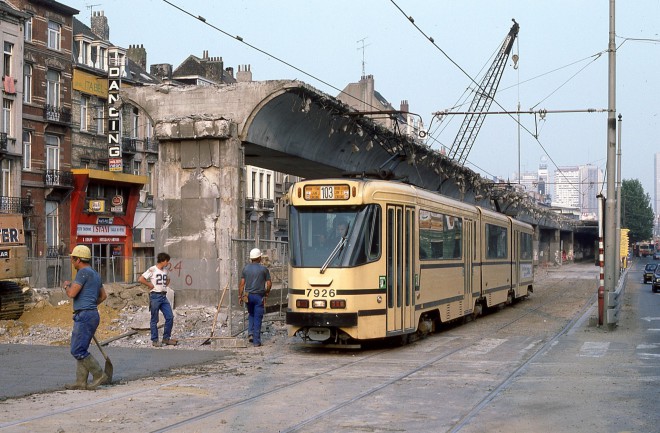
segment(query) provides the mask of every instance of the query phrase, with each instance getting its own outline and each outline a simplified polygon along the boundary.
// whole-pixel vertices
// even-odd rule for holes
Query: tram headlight
[[[309,308],[309,300],[307,299],[297,299],[296,302],[296,308]]]
[[[312,303],[312,308],[323,308],[323,309],[327,307],[327,301],[325,300],[313,300]]]

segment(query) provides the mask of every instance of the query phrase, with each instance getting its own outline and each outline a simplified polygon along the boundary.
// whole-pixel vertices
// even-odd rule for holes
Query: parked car
[[[660,290],[660,266],[658,266],[655,271],[652,281],[652,292],[655,293],[659,290]]]
[[[656,251],[655,253],[654,251],[653,258],[655,260],[660,260],[660,251]]]
[[[658,267],[658,265],[653,263],[648,263],[650,264],[646,264],[644,272],[644,283],[651,282],[653,281],[654,275],[655,272]]]

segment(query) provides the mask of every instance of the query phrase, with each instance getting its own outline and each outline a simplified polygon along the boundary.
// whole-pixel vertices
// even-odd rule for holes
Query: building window
[[[130,137],[133,138],[138,138],[139,117],[139,113],[137,108],[133,108],[133,109],[131,113],[131,119],[132,129],[130,132]]]
[[[4,196],[11,197],[12,196],[11,189],[11,160],[7,159],[3,159],[1,167],[2,173],[1,178],[2,176],[2,194],[0,194]]]
[[[271,174],[267,174],[266,177],[266,190],[265,195],[266,193],[266,199],[271,199]]]
[[[47,74],[47,99],[46,104],[54,107],[60,107],[60,73],[57,71],[48,69]]]
[[[104,115],[105,111],[105,101],[99,100],[96,107],[96,128],[98,134],[103,134],[105,131],[105,119]]]
[[[45,135],[46,147],[46,170],[59,170],[60,143],[59,137],[52,135]]]
[[[88,114],[89,96],[81,96],[80,111],[80,131],[88,131]]]
[[[147,166],[147,175],[148,179],[147,186],[147,192],[153,195],[155,188],[154,184],[155,180],[153,174],[155,166],[155,163],[148,163]]]
[[[58,228],[59,224],[58,217],[58,209],[57,202],[51,201],[46,201],[46,241],[48,253],[47,253],[49,257],[51,252],[56,252],[59,244]]]
[[[133,174],[136,175],[140,175],[141,171],[141,161],[134,161],[133,170]]]
[[[104,70],[106,69],[106,63],[105,59],[106,55],[106,49],[102,47],[98,47],[97,50],[97,56],[95,66],[96,68]]]
[[[24,40],[28,42],[32,42],[32,17],[31,17],[25,21],[24,32]]]
[[[89,59],[90,44],[86,41],[80,41],[79,46],[79,55],[78,62],[85,65],[88,65]]]
[[[30,103],[32,95],[32,65],[28,64],[24,64],[24,80],[23,103]]]
[[[61,25],[58,23],[49,20],[48,27],[48,49],[61,50]]]
[[[23,131],[23,170],[31,170],[31,146],[32,136],[31,132],[27,131]]]
[[[3,72],[4,76],[13,76],[12,71],[12,59],[13,49],[14,45],[12,43],[5,41],[4,44],[4,57]]]
[[[6,133],[8,137],[12,135],[12,127],[11,129],[12,121],[12,109],[13,101],[8,99],[3,99],[2,116],[2,132]]]

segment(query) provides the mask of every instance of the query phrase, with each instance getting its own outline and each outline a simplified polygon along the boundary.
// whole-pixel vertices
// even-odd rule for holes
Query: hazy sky
[[[513,52],[519,55],[518,69],[514,69],[510,57],[491,111],[530,110],[564,111],[608,108],[608,70],[609,0],[395,0],[314,1],[310,0],[253,0],[249,1],[179,0],[70,0],[60,2],[80,10],[77,18],[89,26],[90,7],[108,16],[111,42],[122,47],[140,43],[148,50],[148,64],[169,63],[176,67],[191,54],[201,57],[204,50],[223,59],[226,66],[250,65],[254,80],[299,79],[335,97],[348,83],[359,81],[363,71],[374,76],[376,89],[398,109],[401,100],[409,100],[410,111],[420,115],[433,137],[432,147],[451,146],[464,116],[447,116],[442,122],[432,114],[464,103],[460,110],[467,111],[475,86],[465,72],[479,83],[515,19],[521,27]],[[653,154],[660,151],[658,132],[660,88],[660,0],[618,0],[616,11],[616,113],[622,115],[622,179],[639,179],[653,199]],[[514,179],[520,156],[521,171],[535,171],[543,157],[550,168],[590,164],[606,169],[607,113],[577,113],[537,115],[520,115],[521,128],[514,119],[504,115],[488,115],[469,155],[467,165],[486,177],[497,176]],[[425,35],[433,37],[436,47],[405,17],[410,16]],[[180,10],[205,18],[206,24]],[[238,35],[257,50],[233,38]]]

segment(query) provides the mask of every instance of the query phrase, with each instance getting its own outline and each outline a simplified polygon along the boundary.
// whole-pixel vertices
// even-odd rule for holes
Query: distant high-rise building
[[[600,192],[603,181],[603,173],[598,167],[591,165],[579,166],[580,186],[580,209],[584,218],[589,219],[596,219],[598,214],[598,201],[597,196]]]
[[[559,206],[573,208],[580,208],[580,171],[578,166],[571,166],[569,167],[558,167],[554,175],[555,181],[554,194],[552,202],[553,206]]]

